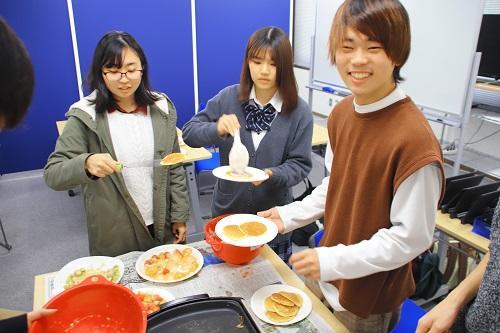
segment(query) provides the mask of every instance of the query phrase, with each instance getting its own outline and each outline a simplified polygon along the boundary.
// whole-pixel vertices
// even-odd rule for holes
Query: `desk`
[[[313,306],[313,312],[323,319],[330,327],[332,331],[339,333],[348,333],[347,329],[341,324],[318,298],[306,287],[302,281],[267,245],[264,245],[261,250],[260,255],[263,258],[268,260],[285,283],[303,290],[311,299]],[[46,292],[45,288],[47,278],[54,276],[57,273],[50,273],[46,274],[35,276],[34,295],[33,309],[40,309],[47,301],[45,298]],[[189,244],[196,247],[209,247],[203,242]],[[230,266],[236,269],[251,266],[251,264],[247,266]],[[232,274],[236,278],[241,278],[236,274]],[[224,268],[227,269],[227,265],[223,264]],[[195,277],[187,281],[197,279]],[[205,290],[199,290],[200,294]]]
[[[328,133],[327,128],[316,124],[313,125],[312,146],[326,145],[329,141]]]
[[[472,225],[468,224],[461,224],[460,219],[454,219],[450,218],[449,214],[444,214],[440,212],[437,212],[436,217],[436,228],[451,237],[467,244],[477,250],[483,253],[487,253],[490,240],[486,238],[476,234],[472,232]]]
[[[498,85],[491,84],[485,83],[476,83],[476,88],[484,90],[487,90],[500,93],[500,86]]]
[[[212,155],[206,148],[193,148],[186,145],[182,139],[182,134],[181,130],[177,128],[177,132],[180,148],[185,157],[183,164],[186,171],[186,175],[191,211],[191,219],[194,223],[195,228],[194,233],[187,235],[187,241],[191,242],[200,240],[204,238],[204,222],[201,215],[197,185],[194,165],[193,162],[200,160],[208,159],[212,157]],[[59,136],[62,132],[66,123],[66,119],[62,121],[57,121],[56,124]]]

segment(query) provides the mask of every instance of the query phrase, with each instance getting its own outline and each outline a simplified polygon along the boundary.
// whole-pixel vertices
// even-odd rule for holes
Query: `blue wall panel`
[[[0,1],[0,15],[6,19],[24,42],[32,58],[35,70],[36,82],[34,95],[28,115],[20,127],[14,130],[0,133],[0,173],[8,173],[42,168],[45,164],[48,156],[54,148],[57,132],[54,121],[63,119],[68,107],[78,96],[66,2],[58,1],[22,0],[24,1]]]
[[[224,87],[239,82],[241,68],[246,45],[249,37],[256,30],[269,25],[281,27],[288,34],[289,26],[290,0],[196,0],[196,7],[197,50],[198,64],[199,102],[204,103]]]
[[[139,2],[135,0],[73,0],[73,10],[81,65],[82,77],[86,76],[90,65],[95,47],[102,36],[107,32],[113,30],[119,30],[126,31],[132,34],[143,48],[149,63],[149,73],[153,90],[164,92],[171,98],[176,106],[178,114],[177,126],[182,126],[192,115],[194,111],[194,99],[192,49],[191,10],[190,1],[184,0],[145,0]]]

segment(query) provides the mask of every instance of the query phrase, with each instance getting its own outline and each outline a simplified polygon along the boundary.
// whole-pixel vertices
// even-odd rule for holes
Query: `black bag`
[[[439,269],[439,257],[437,254],[427,251],[414,259],[413,264],[415,265],[414,276],[416,287],[415,293],[410,297],[413,299],[421,299],[419,298],[427,299],[431,298],[437,291],[442,284],[443,276]]]
[[[292,236],[291,238],[293,243],[300,246],[308,246],[309,242],[309,238],[316,232],[319,230],[318,226],[314,222],[303,227],[296,229],[292,232]],[[307,196],[311,194],[315,187],[313,187],[311,181],[307,177],[303,180],[306,188],[304,192],[299,196],[293,199],[297,201],[303,200]]]

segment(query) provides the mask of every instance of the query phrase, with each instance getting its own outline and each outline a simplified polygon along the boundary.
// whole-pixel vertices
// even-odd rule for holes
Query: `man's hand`
[[[38,310],[30,312],[27,315],[27,319],[28,329],[31,328],[32,323],[37,320],[42,318],[43,317],[49,316],[57,312],[57,309],[40,309],[42,310]]]
[[[459,311],[459,307],[457,307],[457,303],[450,299],[446,298],[438,304],[430,311],[419,319],[416,333],[442,333],[449,332],[452,325],[458,315]]]
[[[172,225],[172,232],[176,239],[174,242],[174,244],[182,243],[185,242],[186,238],[186,225],[185,223],[175,222]]]
[[[307,249],[292,255],[290,258],[290,263],[293,269],[296,273],[304,276],[310,279],[316,280],[320,280],[320,268],[319,259],[317,253],[314,249]]]
[[[284,231],[284,224],[282,220],[276,207],[275,207],[268,210],[264,211],[257,212],[257,215],[268,219],[275,223],[278,229],[278,232],[281,233]]]
[[[265,180],[257,181],[252,182],[252,183],[254,186],[258,186],[272,177],[273,173],[271,169],[266,169],[268,168],[264,169],[264,173],[269,177]]]
[[[240,125],[237,116],[233,114],[225,114],[221,116],[217,122],[217,132],[219,136],[223,136],[228,134],[230,135],[234,135],[235,131],[239,129]]]
[[[91,155],[86,159],[85,164],[85,169],[92,175],[102,178],[110,175],[114,173],[120,171],[119,163],[112,158],[110,154],[106,153],[102,153],[100,154],[95,154]]]

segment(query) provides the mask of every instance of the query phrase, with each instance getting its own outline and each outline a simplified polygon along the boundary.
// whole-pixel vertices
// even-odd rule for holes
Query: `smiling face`
[[[135,51],[130,48],[124,48],[122,54],[123,64],[120,68],[116,67],[102,67],[103,78],[107,88],[112,94],[117,103],[126,102],[134,102],[134,94],[141,82],[141,77],[131,79],[129,76],[136,76],[128,74],[131,73],[138,74],[137,71],[142,69],[142,65],[139,57]],[[121,75],[121,78],[117,81],[109,80],[110,73],[116,73],[118,72],[124,73],[127,72],[127,75]]]
[[[364,105],[372,103],[377,101],[388,95],[395,87],[395,82],[393,76],[395,64],[388,56],[380,43],[369,39],[367,36],[350,28],[347,27],[345,35],[335,53],[335,62],[338,71],[341,77],[354,96],[357,104]]]
[[[258,52],[255,57],[250,58],[248,64],[250,72],[251,77],[257,94],[266,92],[273,96],[277,89],[276,78],[276,66],[268,50],[263,50]]]

